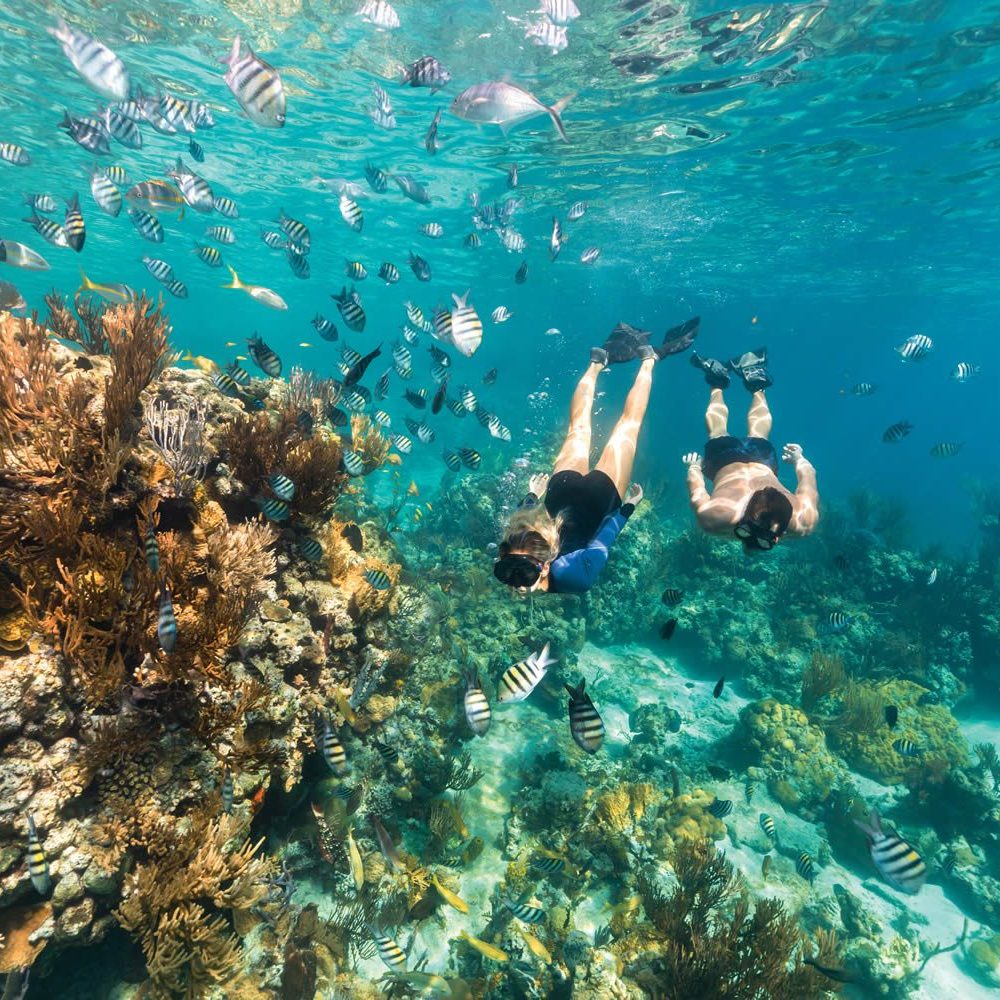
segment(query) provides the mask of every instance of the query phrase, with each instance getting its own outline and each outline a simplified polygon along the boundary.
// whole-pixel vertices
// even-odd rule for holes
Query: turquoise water
[[[906,499],[918,526],[944,516],[948,541],[974,541],[962,478],[978,476],[993,439],[986,408],[989,374],[997,365],[990,282],[996,207],[991,122],[998,28],[974,3],[757,5],[743,12],[760,23],[727,43],[690,25],[714,10],[706,4],[592,4],[568,31],[569,47],[556,54],[523,38],[531,4],[465,3],[398,4],[402,28],[387,32],[361,22],[352,3],[114,6],[104,11],[69,3],[58,10],[114,47],[147,92],[169,91],[209,103],[218,125],[197,135],[207,155],[201,166],[189,159],[186,136],[160,136],[147,126],[140,152],[115,145],[106,160],[124,165],[131,181],[162,175],[178,154],[240,208],[235,246],[221,250],[243,279],[272,286],[289,301],[288,313],[274,313],[220,286],[226,275],[198,261],[190,248],[220,216],[163,217],[167,240],[159,248],[140,239],[125,216],[105,217],[87,194],[90,156],[56,127],[63,109],[88,114],[98,100],[40,28],[56,9],[43,4],[9,5],[0,13],[6,69],[0,139],[22,143],[34,159],[28,168],[0,165],[5,179],[1,233],[44,250],[54,269],[40,276],[4,269],[35,308],[47,287],[74,288],[79,265],[94,279],[160,291],[137,259],[147,252],[165,258],[191,290],[189,300],[169,302],[177,346],[224,361],[231,353],[223,345],[259,331],[285,361],[332,375],[336,355],[308,323],[317,310],[338,321],[329,293],[344,284],[344,258],[363,260],[371,276],[359,286],[370,319],[364,335],[343,334],[359,350],[396,338],[406,298],[429,310],[468,288],[487,328],[481,351],[455,373],[472,384],[493,365],[502,377],[482,400],[521,432],[528,394],[548,375],[552,406],[530,420],[557,421],[588,349],[621,319],[657,332],[696,313],[703,317],[700,350],[725,357],[766,341],[774,358],[776,438],[801,441],[817,465],[826,496],[841,496],[865,484]],[[701,443],[702,385],[680,361],[660,369],[637,470],[648,480],[664,475],[680,504],[678,455]],[[544,115],[509,133],[459,120],[447,111],[453,96],[470,83],[507,76],[549,103],[575,93],[564,118],[571,144],[561,143]],[[288,97],[287,125],[264,131],[244,118],[222,79],[221,59],[237,31],[282,73]],[[529,281],[520,287],[511,280],[521,260],[485,231],[480,250],[465,250],[472,191],[487,201],[506,196],[505,168],[519,165],[521,208],[513,224],[528,240]],[[21,219],[20,194],[28,190],[81,194],[89,234],[82,254],[47,247]],[[301,282],[257,236],[283,208],[313,231],[312,278]],[[362,167],[368,161],[421,179],[434,199],[429,207],[366,189]],[[439,94],[397,86],[398,67],[428,52],[438,56],[454,78]],[[579,199],[591,206],[554,265],[546,253],[551,220]],[[337,179],[363,186],[364,231],[353,234],[338,216]],[[389,90],[399,127],[384,132],[365,115],[374,81]],[[933,337],[936,351],[921,365],[902,366],[892,348],[918,330]],[[880,443],[883,428],[903,418],[916,425],[911,438],[893,449]],[[411,247],[432,262],[434,280],[420,285],[405,265]],[[423,135],[437,107],[444,108],[438,156],[424,153]],[[957,386],[947,376],[962,359],[981,365],[986,376]],[[963,454],[943,462],[927,457],[931,444],[965,441]],[[374,275],[383,259],[399,266],[403,280],[388,289]],[[525,437],[503,447],[469,426],[470,445],[517,452]],[[878,384],[876,396],[859,399],[837,394],[860,380]],[[609,414],[624,390],[619,372],[606,381]],[[441,223],[446,236],[433,242],[415,231],[428,220]],[[514,315],[497,327],[487,317],[501,303]],[[589,245],[603,250],[596,266],[578,263]]]
[[[275,602],[228,664],[251,663],[293,709],[281,721],[305,780],[283,793],[274,774],[237,775],[237,814],[295,874],[294,906],[315,903],[323,917],[354,899],[339,843],[333,873],[319,864],[307,799],[334,799],[309,731],[315,704],[337,717],[354,773],[368,794],[353,831],[384,877],[367,811],[383,816],[417,872],[453,870],[473,918],[447,908],[398,922],[429,970],[475,982],[475,996],[564,996],[568,926],[592,941],[636,888],[642,846],[669,857],[673,766],[703,830],[714,798],[738,804],[713,835],[757,897],[778,897],[806,930],[832,926],[861,953],[869,938],[821,915],[822,901],[844,884],[887,929],[863,982],[894,985],[891,996],[980,997],[996,984],[962,951],[914,973],[925,952],[901,957],[898,933],[951,944],[971,914],[977,941],[999,932],[1000,866],[987,774],[969,748],[999,735],[981,707],[997,704],[995,372],[1000,368],[993,275],[998,215],[996,114],[1000,13],[969,2],[770,4],[720,12],[708,4],[583,0],[562,52],[534,45],[525,30],[540,19],[531,1],[398,0],[399,30],[367,25],[351,2],[116,3],[99,10],[84,1],[0,8],[0,141],[23,145],[31,165],[0,164],[0,235],[43,253],[51,271],[0,270],[40,315],[50,288],[71,296],[81,277],[162,294],[140,261],[144,253],[169,261],[190,297],[166,299],[174,347],[227,365],[256,333],[292,367],[339,378],[340,346],[382,351],[363,381],[369,386],[389,367],[409,299],[427,315],[468,290],[484,326],[482,345],[470,359],[452,350],[452,390],[466,383],[513,433],[504,444],[473,420],[412,409],[402,391],[433,388],[426,335],[414,350],[413,379],[390,378],[391,430],[406,433],[403,418],[427,419],[439,436],[341,499],[336,516],[365,522],[365,557],[403,564],[400,588],[425,617],[394,611],[347,615],[348,598],[304,590],[332,574],[295,560],[287,533],[277,545],[282,575],[264,583]],[[502,504],[521,494],[528,471],[549,466],[587,353],[622,320],[653,334],[700,315],[699,353],[725,359],[766,343],[771,359],[774,442],[798,441],[817,468],[824,511],[840,511],[861,489],[903,506],[910,539],[843,537],[844,522],[831,516],[814,538],[759,562],[692,534],[680,455],[703,446],[706,385],[683,355],[659,363],[634,473],[652,499],[624,533],[596,590],[584,600],[511,602],[489,576],[486,553]],[[922,683],[934,697],[892,689],[906,720],[890,735],[876,718],[872,745],[903,736],[950,755],[940,774],[899,777],[874,748],[846,748],[836,699],[810,707],[809,723],[837,749],[821,753],[793,723],[794,758],[837,769],[836,789],[814,776],[804,805],[784,788],[796,759],[764,764],[748,751],[746,714],[766,696],[798,706],[802,672],[815,651],[841,658],[851,683]],[[99,101],[44,30],[59,15],[114,48],[144,92],[204,101],[217,124],[196,133],[205,162],[191,159],[187,134],[161,135],[142,125],[143,147],[94,158],[58,128],[63,113],[92,114]],[[537,977],[548,992],[535,994],[455,942],[461,929],[483,936],[509,864],[556,843],[588,870],[585,892],[558,880],[538,891],[567,921],[541,935],[560,956]],[[126,216],[104,215],[88,193],[91,164],[123,166],[130,184],[164,176],[177,157],[238,206],[240,216],[162,213],[163,244],[144,242]],[[488,739],[472,740],[446,692],[464,666],[479,669],[492,696],[503,668],[552,638],[562,658],[554,688],[498,716]],[[932,882],[912,901],[879,884],[853,820],[865,802],[892,811],[929,860]],[[467,864],[452,863],[466,835],[434,845],[427,833],[430,806],[451,793],[419,782],[423,753],[449,760],[467,747],[484,775],[463,800],[469,828],[487,847]],[[265,129],[247,119],[223,79],[223,59],[237,33],[280,72],[288,102],[284,128]],[[567,98],[564,144],[544,113],[509,130],[465,121],[448,109],[464,87],[509,78],[548,105]],[[333,688],[357,675],[366,646],[400,653],[407,666],[378,690],[400,698],[381,726],[352,729]],[[88,231],[82,253],[47,245],[24,220],[27,191],[65,199],[79,192]],[[582,835],[597,797],[641,779],[656,786],[662,818]],[[601,757],[585,757],[568,742],[562,682],[585,677],[609,730]],[[237,243],[217,248],[243,281],[273,288],[289,307],[273,311],[235,290],[193,253],[209,225],[232,226]],[[311,229],[310,277],[302,281],[258,235],[284,211]],[[472,221],[472,198],[519,201],[512,223],[528,244],[517,254]],[[600,377],[594,448],[617,417],[633,372],[622,365]],[[362,260],[365,332],[348,331],[330,295],[351,283],[344,261]],[[395,536],[380,534],[377,515],[412,478],[426,513],[420,526],[409,508]],[[429,206],[367,185],[366,163],[417,179],[431,195]],[[401,67],[430,53],[452,74],[438,94],[400,84]],[[644,705],[680,712],[684,722],[643,751],[635,712]],[[340,964],[335,997],[386,972],[367,940],[363,957]],[[277,966],[278,945],[256,930],[244,942],[248,977]],[[323,689],[296,674],[337,619]],[[770,880],[758,872],[772,846],[759,831],[760,811],[773,813],[785,838]],[[447,473],[441,451],[464,445],[483,452],[482,473]],[[119,933],[88,958],[127,953],[130,984],[143,978],[137,946]],[[388,778],[370,739],[376,733],[401,750],[410,770]],[[369,117],[374,83],[389,92],[398,127],[384,131]],[[928,359],[904,364],[894,349],[918,332],[935,342]],[[616,930],[618,954],[634,956],[622,982],[641,979],[632,924]],[[365,214],[362,233],[347,227],[337,201],[346,184]],[[199,746],[198,788],[215,788],[218,748]],[[247,498],[219,493],[231,524],[255,512]],[[40,987],[67,981],[66,959],[47,956]],[[429,260],[434,279],[419,283],[406,264],[410,250]],[[795,874],[800,849],[821,863],[814,885]],[[941,870],[962,848],[977,852],[959,879]],[[731,430],[742,431],[745,392],[730,388]],[[341,339],[327,344],[310,323],[318,312],[335,323]],[[570,237],[555,262],[548,252],[554,215]],[[884,429],[906,419],[915,429],[902,443],[883,444]],[[423,136],[440,108],[439,152],[428,155]],[[672,646],[656,638],[668,613],[681,619]],[[845,632],[823,631],[832,611],[853,616]],[[396,265],[402,280],[387,287],[376,274],[383,261]],[[950,377],[959,361],[982,369],[965,384]],[[743,802],[749,767],[759,770],[757,800]],[[599,974],[578,996],[612,996]],[[667,613],[659,597],[666,586],[686,595]],[[928,454],[941,441],[963,444],[954,458]],[[260,817],[247,800],[273,779]],[[721,699],[711,695],[720,672],[730,678]],[[80,996],[132,996],[106,986]],[[428,222],[443,226],[440,240],[419,233]],[[587,214],[568,222],[569,206],[584,201]],[[870,397],[851,394],[860,381],[877,385]],[[365,904],[377,911],[372,877]],[[50,802],[46,830],[59,830]]]

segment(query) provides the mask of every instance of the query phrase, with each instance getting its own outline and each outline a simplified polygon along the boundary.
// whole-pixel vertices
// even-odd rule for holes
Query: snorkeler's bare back
[[[785,535],[794,537],[807,535],[812,531],[818,518],[818,507],[814,487],[802,481],[805,473],[814,481],[815,475],[811,465],[803,460],[803,465],[808,466],[808,470],[796,468],[801,483],[796,493],[790,492],[767,465],[760,463],[733,463],[723,467],[717,474],[710,494],[703,490],[692,491],[691,502],[699,524],[705,532],[729,536],[742,518],[749,499],[756,491],[770,487],[778,490],[788,498],[792,505],[792,517]]]

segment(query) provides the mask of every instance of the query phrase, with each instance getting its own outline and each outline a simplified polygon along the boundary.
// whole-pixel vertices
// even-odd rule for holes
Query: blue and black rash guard
[[[549,591],[556,593],[580,594],[588,591],[593,586],[608,560],[611,547],[627,520],[634,510],[634,504],[623,504],[617,511],[607,515],[601,523],[595,536],[585,547],[560,555],[551,563],[549,573]]]

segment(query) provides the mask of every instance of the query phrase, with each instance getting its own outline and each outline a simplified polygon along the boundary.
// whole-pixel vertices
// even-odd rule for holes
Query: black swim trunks
[[[584,475],[572,470],[556,472],[549,480],[544,500],[547,511],[553,518],[562,513],[565,518],[560,539],[560,555],[586,547],[595,536],[600,525],[606,516],[621,507],[622,500],[613,481],[603,471],[593,470]]]
[[[766,439],[756,437],[738,438],[730,436],[717,437],[706,442],[703,464],[703,472],[707,479],[714,480],[721,469],[731,464],[759,463],[766,465],[777,475],[779,469],[777,456],[774,446]]]

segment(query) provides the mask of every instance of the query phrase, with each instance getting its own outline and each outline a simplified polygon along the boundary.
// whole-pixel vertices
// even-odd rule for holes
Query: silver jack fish
[[[504,129],[541,114],[548,114],[563,141],[569,142],[560,115],[574,95],[564,98],[551,107],[544,104],[528,91],[516,85],[503,81],[494,81],[470,86],[453,100],[451,110],[455,115],[466,120],[483,124],[496,124]]]

